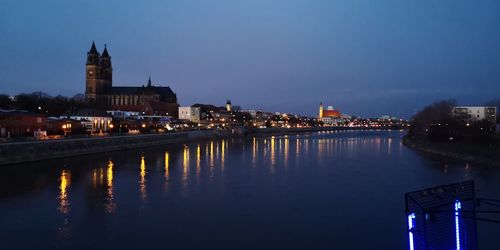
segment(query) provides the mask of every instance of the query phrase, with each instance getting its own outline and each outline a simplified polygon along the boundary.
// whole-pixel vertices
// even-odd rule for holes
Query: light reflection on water
[[[58,210],[63,216],[63,222],[58,228],[57,236],[61,238],[67,238],[70,233],[70,221],[69,217],[70,207],[69,194],[68,190],[71,183],[71,176],[70,171],[62,170],[60,176],[60,183],[59,188],[60,190],[58,200],[59,198],[59,203]]]
[[[210,166],[213,167],[214,165],[214,143],[212,140],[210,143]]]
[[[48,215],[53,217],[62,216],[63,222],[49,219],[43,224],[57,229],[58,234],[48,230],[38,242],[48,241],[64,232],[66,244],[74,248],[92,248],[78,239],[97,236],[94,230],[106,227],[105,235],[112,233],[121,239],[102,241],[103,246],[130,247],[139,240],[147,248],[155,248],[167,240],[179,240],[172,248],[181,248],[186,244],[192,249],[203,249],[204,244],[196,245],[196,239],[210,238],[222,248],[245,248],[237,242],[250,242],[250,248],[319,248],[325,246],[347,250],[352,245],[341,245],[347,241],[357,248],[367,248],[371,245],[357,241],[360,234],[375,235],[371,240],[377,242],[381,249],[400,249],[405,247],[403,195],[405,191],[472,178],[479,179],[478,185],[500,188],[496,180],[488,180],[493,174],[500,178],[498,171],[483,176],[482,170],[473,164],[452,163],[430,160],[402,146],[400,132],[384,133],[382,137],[376,133],[327,132],[319,134],[277,136],[236,140],[217,140],[105,154],[99,156],[64,159],[51,162],[43,171],[32,174],[35,181],[55,170],[58,179],[47,183],[47,190],[57,182],[58,188],[57,214]],[[13,194],[13,200],[22,200],[26,205],[17,205],[20,213],[32,223],[42,223],[35,202],[40,200]],[[345,229],[356,223],[369,220],[374,229],[383,229],[392,236],[386,237],[368,228]],[[17,211],[4,208],[10,203],[0,201],[0,212],[16,219]],[[365,216],[363,206],[365,202],[377,208],[377,217]],[[62,169],[53,170],[53,162],[66,166]],[[228,237],[234,240],[231,246],[223,244]],[[43,192],[32,191],[34,197],[43,197]],[[23,234],[36,234],[28,226]],[[9,237],[7,244],[15,241],[17,237]],[[40,185],[38,180],[24,185]],[[53,195],[48,205],[54,209]],[[137,168],[137,159],[140,159],[139,175]],[[15,223],[7,221],[6,228]],[[16,175],[14,171],[2,175]],[[9,234],[0,228],[0,233]],[[184,235],[191,235],[189,241]]]
[[[66,170],[62,170],[61,172],[60,179],[60,185],[59,190],[60,188],[59,201],[59,205],[58,210],[63,214],[67,214],[70,210],[70,204],[69,200],[68,189],[71,183],[71,176],[70,172]]]
[[[107,213],[113,213],[115,209],[114,197],[113,182],[113,163],[111,160],[108,162],[107,171],[107,193],[106,200],[105,209]]]
[[[164,166],[165,172],[165,181],[168,182],[169,178],[169,153],[167,152],[165,152],[165,158],[164,162],[165,168]]]
[[[225,141],[226,140],[222,139],[221,144],[221,156],[220,161],[221,163],[220,164],[222,173],[224,170],[225,154]]]
[[[287,169],[288,166],[288,162],[289,148],[289,139],[287,135],[285,135],[284,140],[284,153],[283,151],[284,159],[284,165]]]
[[[201,148],[199,144],[197,145],[196,154],[196,174],[198,178],[200,173],[201,157]]]
[[[188,181],[189,161],[189,147],[187,146],[184,147],[183,158],[182,168],[183,170],[183,185],[187,187]]]
[[[256,141],[257,140],[254,136],[253,138],[252,149],[252,166],[255,167],[256,162],[257,158],[258,144]]]
[[[275,136],[272,136],[270,140],[270,154],[271,168],[271,172],[274,173],[275,169],[276,160],[275,149]]]
[[[145,202],[147,198],[146,179],[146,164],[144,156],[141,157],[140,166],[140,179],[139,181],[140,185],[140,189],[141,199],[144,203]]]

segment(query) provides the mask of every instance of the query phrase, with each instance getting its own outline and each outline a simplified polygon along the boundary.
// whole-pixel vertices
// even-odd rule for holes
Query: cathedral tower
[[[106,44],[100,59],[102,84],[104,88],[108,88],[112,86],[112,67],[111,58],[108,53]]]
[[[107,50],[106,45],[102,54],[102,56],[97,50],[94,42],[93,41],[91,48],[87,53],[86,72],[86,87],[85,94],[87,100],[95,102],[102,98],[105,93],[105,89],[112,86],[112,67],[111,58]]]
[[[87,100],[92,101],[96,100],[97,89],[99,78],[100,69],[99,60],[100,55],[96,48],[94,41],[89,51],[87,52],[86,73],[86,86],[85,95]]]

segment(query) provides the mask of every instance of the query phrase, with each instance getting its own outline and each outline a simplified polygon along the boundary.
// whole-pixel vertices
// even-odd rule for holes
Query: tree
[[[71,101],[75,102],[84,103],[85,101],[85,95],[80,93],[78,94],[77,94],[72,97],[71,96]]]
[[[84,108],[91,107],[91,104],[85,102],[84,96],[80,94],[70,98],[60,95],[53,97],[45,93],[41,92],[34,92],[29,94],[23,93],[16,96],[14,102],[10,105],[17,109],[40,113],[50,116],[58,116],[66,114],[73,113],[80,109]]]
[[[450,124],[454,122],[452,115],[452,110],[456,103],[454,100],[442,100],[435,103],[426,107],[420,111],[412,118],[410,132],[409,130],[410,135],[417,136],[427,136],[432,126],[439,124]]]
[[[22,93],[16,96],[15,97],[15,103],[14,105],[16,109],[31,111],[33,112],[37,110],[38,104],[37,96],[33,94]]]
[[[8,95],[2,94],[0,94],[0,108],[3,109],[9,109],[11,105],[11,101]]]
[[[415,115],[411,122],[411,127],[409,133],[411,136],[423,138],[435,141],[467,141],[473,143],[489,142],[493,139],[495,132],[495,126],[486,120],[474,121],[476,120],[464,120],[453,116],[452,110],[455,105],[455,101],[451,100],[446,100],[444,101],[440,101],[426,107]]]

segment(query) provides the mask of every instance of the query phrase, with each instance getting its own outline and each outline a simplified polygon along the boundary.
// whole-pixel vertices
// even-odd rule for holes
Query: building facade
[[[464,122],[473,122],[477,121],[486,120],[495,125],[497,119],[496,116],[497,112],[496,107],[484,106],[457,106],[452,109],[452,113],[454,117]]]
[[[107,110],[106,112],[114,118],[119,118],[123,119],[127,118],[136,117],[140,115],[142,113],[138,112],[130,111],[112,110]]]
[[[45,122],[46,118],[43,114],[38,114],[26,111],[14,110],[4,110],[0,109],[0,137],[28,136],[32,136],[38,131],[45,131]]]
[[[113,87],[112,60],[105,45],[105,47],[101,55],[97,50],[94,41],[91,47],[87,53],[86,70],[86,85],[85,94],[87,101],[95,103],[99,107],[109,110],[122,110],[140,112],[144,114],[157,115],[168,115],[177,117],[178,106],[176,94],[169,87],[153,86],[150,77],[146,84],[139,87]]]
[[[188,106],[186,107],[179,107],[179,112],[178,110],[180,120],[188,120],[192,122],[200,122],[201,114],[200,107],[192,107]]]
[[[328,106],[326,110],[325,110],[322,102],[321,102],[319,107],[319,111],[318,120],[323,122],[326,126],[336,125],[341,122],[341,115],[340,111],[334,109],[333,106]]]

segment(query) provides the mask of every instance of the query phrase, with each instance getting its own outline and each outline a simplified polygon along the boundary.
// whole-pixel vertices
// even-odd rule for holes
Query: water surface
[[[9,166],[0,169],[0,249],[236,249],[375,249],[405,249],[407,245],[406,220],[404,208],[404,193],[410,191],[443,184],[473,179],[480,190],[479,196],[500,198],[500,169],[460,162],[448,162],[441,159],[433,159],[405,147],[401,144],[402,131],[358,131],[353,132],[325,132],[273,137],[217,140],[124,151]],[[496,249],[500,242],[500,226],[479,224],[480,249]]]

